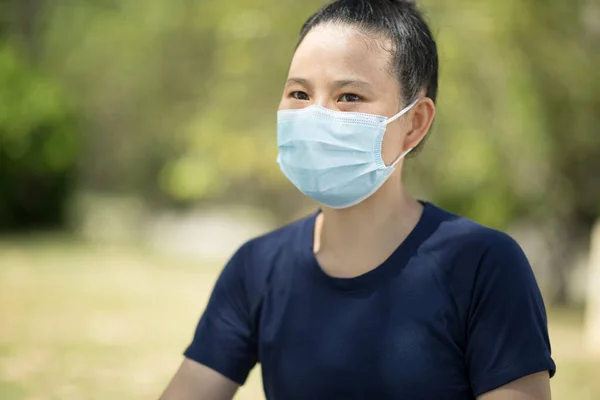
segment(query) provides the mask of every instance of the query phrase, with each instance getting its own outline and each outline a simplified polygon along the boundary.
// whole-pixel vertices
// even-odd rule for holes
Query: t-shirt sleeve
[[[468,318],[466,354],[468,368],[472,386],[475,396],[488,392],[517,379],[537,372],[548,371],[552,377],[556,368],[551,356],[551,349],[548,332],[546,312],[542,297],[531,267],[525,255],[519,245],[507,235],[499,234],[484,252],[474,278],[474,283]]]
[[[248,289],[246,283],[245,274],[247,270],[246,266],[249,262],[248,243],[234,254],[221,273],[215,285],[206,308],[197,326],[192,342],[184,353],[186,357],[210,368],[241,385],[245,384],[248,374],[257,362],[257,348],[255,331],[247,294]]]

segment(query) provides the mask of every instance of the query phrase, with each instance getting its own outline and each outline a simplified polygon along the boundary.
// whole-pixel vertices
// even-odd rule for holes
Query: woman
[[[435,115],[438,68],[436,44],[423,18],[411,2],[399,0],[338,0],[317,11],[302,28],[299,44],[293,58],[278,113],[278,161],[283,172],[298,189],[323,205],[316,214],[244,244],[227,264],[217,282],[184,361],[162,399],[231,399],[257,361],[261,363],[266,399],[484,399],[489,400],[550,399],[549,378],[556,369],[551,358],[544,305],[530,266],[519,246],[509,236],[414,199],[402,185],[401,175],[404,155],[422,144]]]

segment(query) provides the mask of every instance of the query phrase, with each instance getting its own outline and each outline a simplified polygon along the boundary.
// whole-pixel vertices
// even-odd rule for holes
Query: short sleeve
[[[546,312],[541,294],[529,262],[519,245],[509,236],[498,233],[482,256],[475,277],[468,318],[466,354],[467,364],[473,390],[475,396],[488,392],[517,379],[537,372],[548,371],[552,377],[556,368],[551,356],[551,349],[548,332]]]
[[[249,261],[249,251],[247,243],[239,249],[225,266],[216,283],[206,308],[197,326],[193,340],[184,353],[185,357],[204,365],[216,371],[237,383],[243,386],[249,373],[257,361],[257,348],[255,331],[249,305],[245,275]]]

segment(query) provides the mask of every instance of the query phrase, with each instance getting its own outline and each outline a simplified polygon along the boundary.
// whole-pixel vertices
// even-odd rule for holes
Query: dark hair
[[[384,36],[392,40],[393,46],[391,64],[391,70],[396,75],[403,90],[403,96],[402,100],[406,106],[415,99],[420,91],[424,89],[427,96],[435,102],[438,88],[438,56],[436,43],[426,22],[413,1],[403,0],[336,0],[326,5],[309,18],[302,27],[298,44],[302,42],[306,35],[316,26],[328,23],[343,24],[356,27],[365,32]]]

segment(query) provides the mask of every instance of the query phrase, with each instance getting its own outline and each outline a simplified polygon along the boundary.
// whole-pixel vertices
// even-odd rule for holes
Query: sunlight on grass
[[[220,267],[179,259],[162,257],[137,250],[118,248],[98,248],[68,241],[31,239],[26,242],[3,240],[0,245],[0,398],[4,400],[95,399],[156,399],[181,360],[181,353],[191,338],[197,320],[205,304]],[[580,317],[563,311],[551,314],[553,347],[559,370],[553,382],[554,399],[583,400],[600,400],[600,364],[585,360],[581,346]],[[247,385],[238,393],[237,399],[263,399],[260,372],[256,368]]]

